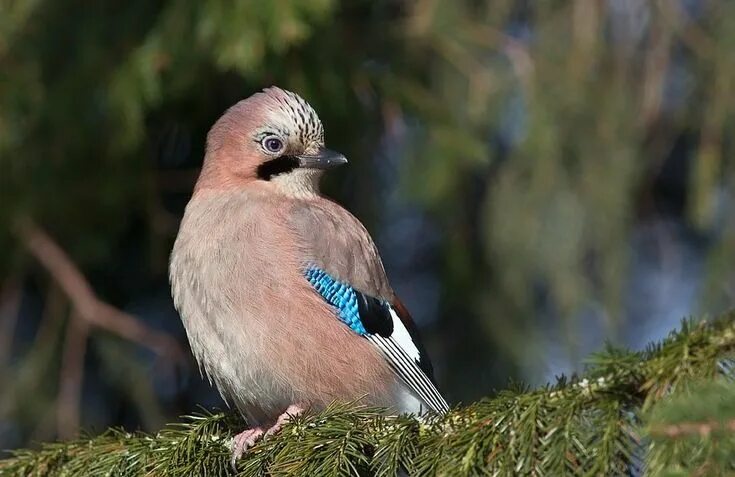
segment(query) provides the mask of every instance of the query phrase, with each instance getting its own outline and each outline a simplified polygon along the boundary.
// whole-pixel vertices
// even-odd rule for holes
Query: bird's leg
[[[281,427],[286,423],[292,418],[304,412],[304,409],[300,406],[296,404],[291,404],[286,410],[286,411],[279,416],[274,424],[265,432],[265,436],[267,437],[276,433],[280,431]]]
[[[300,405],[292,404],[278,417],[276,421],[271,427],[264,431],[262,427],[256,427],[245,430],[235,436],[233,441],[231,463],[233,469],[236,470],[236,462],[249,448],[254,446],[258,439],[272,435],[280,431],[281,427],[293,417],[303,413],[304,409]]]
[[[234,438],[232,446],[232,453],[231,462],[232,468],[236,470],[236,461],[243,455],[246,450],[255,445],[256,441],[265,434],[261,427],[254,427],[256,428],[247,429],[236,435]]]

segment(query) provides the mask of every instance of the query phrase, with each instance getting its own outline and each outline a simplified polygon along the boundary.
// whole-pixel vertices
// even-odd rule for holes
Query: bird
[[[411,316],[390,285],[376,245],[363,224],[338,203],[321,194],[318,183],[326,171],[348,163],[344,155],[325,148],[324,128],[313,107],[297,94],[272,85],[231,106],[208,131],[202,168],[184,213],[170,257],[169,276],[174,303],[184,325],[190,346],[201,372],[216,386],[226,403],[241,413],[250,427],[233,438],[232,465],[261,438],[277,433],[284,423],[303,412],[322,410],[332,402],[357,400],[399,414],[447,413],[449,406],[437,387],[430,361]]]

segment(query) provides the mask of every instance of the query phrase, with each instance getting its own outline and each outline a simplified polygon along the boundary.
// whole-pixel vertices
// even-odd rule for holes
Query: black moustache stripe
[[[292,156],[281,156],[274,159],[264,162],[257,167],[257,175],[259,179],[265,180],[269,180],[273,177],[282,174],[290,172],[300,166],[297,158]]]

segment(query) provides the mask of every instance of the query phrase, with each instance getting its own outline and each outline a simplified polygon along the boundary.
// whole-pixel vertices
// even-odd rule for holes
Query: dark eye
[[[282,141],[279,137],[270,136],[263,139],[262,144],[265,149],[269,152],[273,153],[277,153],[281,151],[284,146]]]

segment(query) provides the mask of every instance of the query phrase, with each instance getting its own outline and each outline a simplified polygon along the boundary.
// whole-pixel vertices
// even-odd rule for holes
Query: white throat
[[[312,198],[319,195],[319,181],[323,172],[322,170],[304,168],[304,169],[297,168],[287,173],[276,176],[271,179],[271,182],[277,186],[279,190],[287,195],[298,198]]]

